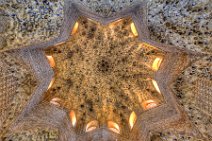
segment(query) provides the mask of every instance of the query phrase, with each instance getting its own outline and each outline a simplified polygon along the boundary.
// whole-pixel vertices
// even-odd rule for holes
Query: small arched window
[[[95,130],[98,126],[98,121],[95,120],[90,122],[86,125],[86,132],[89,132]]]
[[[158,85],[156,81],[154,80],[152,80],[152,82],[154,86],[158,93],[161,93]]]
[[[142,105],[144,110],[147,110],[152,108],[157,107],[158,104],[157,103],[155,100],[150,99],[145,101],[142,103]]]
[[[152,64],[152,69],[156,71],[158,70],[161,64],[162,60],[162,58],[158,57],[156,58],[155,59]]]
[[[118,124],[112,121],[108,121],[108,128],[112,131],[116,133],[120,134],[120,128]]]
[[[49,55],[46,56],[51,67],[54,68],[55,66],[55,62],[53,57]]]
[[[71,122],[73,127],[77,126],[76,125],[76,123],[77,121],[75,112],[72,110],[69,115],[70,117]]]
[[[133,111],[130,116],[129,119],[130,130],[131,129],[132,129],[137,119],[136,113]]]
[[[138,35],[138,34],[135,24],[132,22],[130,26],[131,26],[131,30],[134,36],[137,37]]]
[[[72,35],[76,33],[79,27],[79,23],[77,21],[74,25],[73,29],[72,30]]]
[[[55,80],[55,78],[52,78],[52,79],[49,85],[47,90],[49,90],[52,86]]]
[[[52,104],[57,105],[55,106],[60,106],[60,104],[58,103],[60,100],[60,98],[54,97],[56,98],[51,98],[53,99],[49,102]]]

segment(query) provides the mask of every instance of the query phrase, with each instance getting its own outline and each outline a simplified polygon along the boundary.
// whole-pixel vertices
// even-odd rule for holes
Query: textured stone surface
[[[211,49],[212,39],[212,34],[211,36],[212,30],[211,26],[212,24],[212,19],[211,15],[212,13],[211,8],[212,10],[212,5],[211,0],[194,0],[190,1],[184,0],[150,0],[148,3],[148,26],[150,31],[150,35],[152,39],[162,43],[173,45],[182,48],[186,48],[190,50],[199,52],[212,53],[212,47]]]
[[[58,141],[59,137],[59,131],[56,129],[46,128],[41,128],[38,127],[36,128],[30,130],[17,132],[9,135],[5,135],[7,136],[3,137],[3,140],[1,141]]]
[[[62,1],[52,0],[48,1],[44,0],[43,1],[37,0],[15,0],[11,1],[7,0],[0,0],[0,34],[1,32],[0,39],[0,50],[12,49],[17,48],[21,46],[27,46],[33,42],[48,41],[53,38],[58,36],[60,32],[60,28],[63,22],[63,13],[64,7],[63,9],[64,2]]]
[[[125,10],[130,8],[138,3],[142,2],[144,0],[74,0],[75,2],[76,3],[84,5],[88,9],[89,9],[93,12],[97,14],[105,17],[114,16],[118,13],[119,13]]]
[[[130,141],[129,139],[123,138],[123,137],[116,134],[112,132],[107,130],[108,129],[97,129],[99,130],[95,130],[97,131],[89,134],[85,134],[81,136],[78,136],[80,137],[76,140],[79,141],[86,141],[84,140],[89,141]]]
[[[212,125],[211,104],[212,106],[211,93],[211,83],[212,83],[211,79],[212,77],[211,56],[207,56],[197,61],[187,68],[177,80],[177,81],[174,87],[176,95],[179,100],[179,101],[183,108],[186,112],[189,118],[192,122],[206,139],[211,140],[212,138],[212,131],[211,129]]]
[[[192,133],[193,132],[188,133],[185,129],[186,128],[179,130],[175,128],[171,128],[173,129],[168,129],[165,131],[158,132],[156,133],[152,133],[150,139],[150,141],[205,141],[205,139],[201,137],[199,137]]]
[[[16,56],[14,52],[5,52],[0,54],[0,107],[0,136],[5,133],[10,125],[17,117],[22,111],[24,107],[27,103],[31,96],[36,85],[36,80],[32,73],[31,67],[30,69],[28,65],[27,65],[17,56]]]

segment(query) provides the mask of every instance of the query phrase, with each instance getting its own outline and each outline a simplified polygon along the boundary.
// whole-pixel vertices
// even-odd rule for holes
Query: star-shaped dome
[[[137,37],[137,32],[133,22],[130,18],[127,18],[116,21],[106,25],[81,17],[76,23],[72,32],[72,36],[66,43],[47,49],[46,52],[47,56],[52,57],[49,60],[55,72],[54,83],[47,93],[47,99],[54,102],[70,111],[75,111],[77,118],[77,123],[78,127],[81,127],[93,120],[97,120],[101,126],[106,125],[108,121],[113,121],[119,125],[125,132],[130,129],[128,122],[131,112],[138,111],[142,112],[152,107],[156,107],[162,103],[163,98],[157,86],[157,83],[154,79],[154,73],[158,70],[164,54],[161,50],[139,41]]]
[[[206,36],[209,34],[210,26],[209,22],[202,22],[202,27],[198,29],[196,24],[190,24],[190,20],[196,22],[208,18],[210,12],[200,12],[205,15],[192,14],[184,13],[186,9],[195,13],[204,9],[208,11],[209,6],[198,6],[197,2],[185,2],[149,1],[147,6],[146,1],[134,0],[125,1],[121,0],[93,0],[63,0],[39,1],[35,0],[25,1],[11,1],[3,0],[0,4],[0,26],[0,81],[0,140],[6,141],[15,140],[50,140],[73,141],[91,141],[95,140],[108,141],[137,141],[178,139],[195,140],[199,139],[206,140],[211,138],[210,128],[211,124],[211,101],[210,96],[211,92],[210,67],[211,57],[209,53],[209,36],[204,42],[202,38],[192,37],[197,34]],[[206,52],[209,54],[201,54]]]

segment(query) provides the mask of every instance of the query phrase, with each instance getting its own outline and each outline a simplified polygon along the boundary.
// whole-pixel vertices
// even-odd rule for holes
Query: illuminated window
[[[76,33],[78,29],[79,25],[79,24],[80,23],[76,22],[72,30],[72,35]]]
[[[86,132],[89,132],[95,130],[98,126],[98,121],[92,121],[88,123],[86,127]]]
[[[109,26],[112,30],[113,28],[112,32],[113,30],[113,34],[114,32],[114,27],[118,25],[116,24],[120,24],[118,23],[120,22],[124,19],[119,19],[115,21],[114,20],[111,24],[110,22]]]
[[[61,42],[56,44],[53,46],[58,46],[64,44],[66,42]]]
[[[151,100],[148,100],[144,101],[142,105],[145,110],[146,110],[156,107],[158,105],[156,101],[149,99]]]
[[[112,121],[108,121],[108,128],[112,131],[119,134],[120,133],[120,129],[118,124]]]
[[[75,112],[73,111],[71,111],[70,114],[69,114],[72,125],[74,128],[76,125],[76,121],[77,123]]]
[[[157,83],[155,80],[152,80],[152,82],[154,86],[158,93],[161,93]]]
[[[137,119],[137,117],[135,113],[136,112],[132,112],[129,119],[129,124],[131,129],[132,129]]]
[[[58,98],[53,98],[50,102],[50,103],[55,105],[60,106],[60,104],[58,102],[61,100]]]
[[[122,21],[124,19],[119,19],[113,22],[112,23],[112,24],[116,24]]]
[[[133,35],[137,37],[138,35],[138,33],[134,23],[131,23],[131,30],[133,34]]]
[[[153,62],[152,67],[152,69],[157,71],[159,68],[162,61],[162,58],[157,57]]]
[[[51,56],[46,56],[48,60],[50,65],[52,68],[55,67],[55,62],[53,57]]]
[[[50,83],[47,90],[49,90],[52,86],[55,80],[55,78],[53,78]]]

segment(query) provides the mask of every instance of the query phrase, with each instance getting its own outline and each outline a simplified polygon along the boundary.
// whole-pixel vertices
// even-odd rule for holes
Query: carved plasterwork
[[[126,132],[130,130],[128,122],[130,114],[134,111],[140,113],[146,110],[143,104],[147,100],[154,100],[159,105],[163,103],[163,97],[153,86],[152,81],[154,78],[155,70],[152,69],[152,64],[157,57],[163,58],[164,53],[158,49],[148,45],[145,45],[136,38],[131,31],[132,20],[128,18],[105,25],[100,24],[85,18],[80,18],[77,22],[79,25],[78,31],[66,43],[47,49],[46,54],[53,57],[55,62],[55,67],[53,67],[55,72],[54,83],[47,93],[47,98],[50,102],[53,97],[61,99],[58,102],[61,107],[65,107],[69,111],[74,110],[77,115],[77,127],[81,128],[87,123],[92,120],[97,120],[103,125],[107,123],[107,121],[115,121],[122,128],[121,132],[128,136]]]
[[[32,42],[22,46],[26,48],[16,53],[21,54],[21,58],[24,58],[25,62],[31,66],[37,81],[35,90],[31,94],[31,98],[16,121],[10,127],[8,134],[11,132],[21,130],[25,130],[29,127],[30,123],[36,127],[39,126],[47,126],[50,128],[56,128],[59,132],[59,139],[64,141],[69,140],[73,141],[87,139],[93,140],[97,139],[104,140],[115,140],[117,139],[122,140],[139,141],[148,140],[150,135],[150,131],[154,130],[155,132],[168,127],[172,124],[186,121],[187,119],[182,109],[178,104],[176,99],[170,86],[176,79],[178,75],[183,70],[190,64],[192,55],[199,56],[202,55],[185,49],[181,49],[178,47],[158,43],[150,39],[149,32],[147,29],[146,10],[146,6],[145,2],[140,2],[138,3],[130,9],[124,10],[117,14],[111,14],[107,12],[109,7],[105,7],[106,15],[100,15],[86,8],[85,5],[80,5],[74,1],[66,0],[64,3],[64,17],[60,32],[57,37],[47,41]],[[44,93],[46,92],[53,77],[53,70],[48,63],[48,61],[44,54],[44,50],[49,49],[53,49],[58,47],[62,47],[69,44],[69,40],[73,40],[75,37],[70,33],[79,17],[85,17],[95,21],[105,26],[112,22],[128,17],[132,19],[135,24],[138,34],[137,40],[155,48],[163,52],[163,61],[159,70],[149,76],[154,78],[158,84],[160,91],[163,96],[163,103],[157,107],[144,112],[135,108],[135,111],[137,115],[137,120],[132,130],[124,136],[124,132],[119,134],[115,134],[109,130],[106,125],[99,129],[95,130],[90,133],[83,134],[83,130],[86,125],[78,127],[81,132],[77,132],[75,128],[71,126],[71,122],[68,115],[71,109],[66,110],[69,106],[66,105],[60,109],[50,104],[43,104]],[[104,67],[99,67],[99,73],[111,70]],[[98,58],[86,56],[92,63],[92,59],[98,60]],[[104,62],[110,62],[106,59],[106,61],[104,59],[100,60],[100,64],[102,63],[107,66]],[[90,84],[86,85],[88,89],[91,88]],[[75,68],[79,67],[79,64],[75,65]],[[85,71],[89,76],[89,70]],[[64,83],[63,88],[68,87]],[[91,35],[84,33],[89,36],[97,36],[95,35]],[[4,41],[2,36],[0,41]],[[111,55],[110,59],[116,55]],[[58,83],[56,79],[55,86]],[[69,50],[77,49],[77,47]],[[92,66],[88,64],[88,68]],[[115,80],[119,80],[116,76]],[[98,69],[98,62],[96,67]],[[57,76],[57,69],[55,72]],[[68,43],[64,44],[67,40]],[[117,45],[121,47],[121,44]],[[77,71],[71,71],[75,73]],[[126,75],[125,71],[123,75]],[[99,135],[93,136],[95,134]]]
[[[174,92],[182,107],[185,111],[188,116],[189,120],[198,130],[205,139],[203,140],[211,140],[212,138],[211,129],[212,125],[211,106],[212,102],[211,101],[211,75],[212,69],[210,64],[211,62],[211,56],[206,56],[201,58],[194,61],[189,67],[185,69],[175,82],[173,86],[174,90]]]
[[[2,135],[7,131],[9,127],[17,118],[21,113],[23,110],[27,105],[32,96],[37,84],[37,80],[32,72],[33,72],[32,68],[22,60],[21,56],[19,56],[13,51],[9,51],[0,54],[0,107],[0,135]]]

